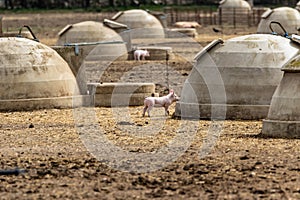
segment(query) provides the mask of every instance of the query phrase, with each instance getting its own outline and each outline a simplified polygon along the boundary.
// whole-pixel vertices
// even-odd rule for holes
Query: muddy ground
[[[85,110],[69,109],[53,109],[28,112],[0,112],[0,154],[1,158],[0,169],[21,169],[26,171],[16,176],[0,176],[0,199],[182,199],[300,199],[300,141],[296,140],[269,138],[263,138],[260,134],[262,126],[262,121],[234,121],[214,122],[202,120],[196,121],[186,121],[164,116],[161,109],[155,108],[152,118],[141,118],[142,107],[131,107],[127,110],[123,109],[98,108]],[[41,40],[50,45],[55,41],[55,32],[63,27],[63,18],[67,23],[96,17],[90,14],[76,14],[65,15],[39,15],[39,20],[44,22],[38,25],[41,29],[36,29]],[[220,33],[206,33],[202,35],[200,30],[199,40],[206,42],[217,37],[233,37],[238,30],[227,30],[232,34],[226,35],[217,35]],[[9,15],[6,20],[4,15],[4,27],[18,25],[20,21]],[[109,146],[119,147],[124,151],[112,151]],[[30,23],[38,23],[29,20],[28,15],[21,15]],[[173,157],[168,157],[171,151],[178,153]],[[173,145],[172,148],[162,151],[167,145]],[[99,128],[102,132],[97,135],[93,135]],[[106,154],[100,154],[100,150],[106,150]],[[91,118],[91,112],[95,114],[95,118]],[[202,30],[211,30],[205,26]],[[174,113],[174,105],[170,111]],[[47,24],[48,29],[42,29]],[[102,143],[107,140],[112,143]]]

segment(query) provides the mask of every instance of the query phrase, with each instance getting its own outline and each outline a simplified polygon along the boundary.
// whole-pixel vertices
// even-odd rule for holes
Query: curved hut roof
[[[0,91],[1,95],[0,100],[0,110],[27,110],[43,108],[64,107],[72,107],[72,97],[80,94],[79,92],[76,80],[71,70],[65,60],[60,57],[58,53],[49,47],[40,43],[24,38],[8,37],[10,38],[0,38],[0,77]]]
[[[281,7],[274,9],[270,9],[264,12],[261,18],[261,20],[259,24],[257,29],[257,33],[271,33],[272,31],[270,28],[270,22],[275,21],[275,22],[279,22],[289,34],[294,34],[298,33],[298,29],[300,25],[300,16],[299,11],[293,8],[287,7]],[[275,32],[279,34],[284,34],[284,32],[280,26],[274,24],[271,28],[273,29],[273,32]]]

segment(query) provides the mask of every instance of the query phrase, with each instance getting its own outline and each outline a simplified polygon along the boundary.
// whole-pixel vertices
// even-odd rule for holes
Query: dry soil
[[[165,117],[159,108],[155,108],[152,118],[141,118],[142,107],[131,107],[127,109],[96,108],[92,109],[93,119],[90,112],[80,111],[73,109],[53,109],[28,112],[0,112],[0,169],[24,169],[24,173],[18,175],[0,176],[0,199],[300,199],[300,140],[268,138],[261,137],[262,121],[234,121],[214,122],[207,120],[187,121]],[[50,45],[54,43],[57,32],[67,24],[89,19],[99,19],[98,14],[69,13],[67,14],[36,14],[4,15],[4,29],[11,29],[26,23],[33,26],[42,42]],[[225,30],[231,34],[225,35],[219,35],[211,31],[211,27],[205,27],[199,30],[199,41],[205,43],[217,37],[228,38],[243,33],[239,30]],[[175,157],[168,157],[170,151],[179,152]],[[110,146],[117,147],[122,151],[110,151]],[[107,150],[105,154],[98,154],[97,150]],[[117,157],[123,152],[126,157]],[[169,145],[174,145],[169,149],[164,147]],[[170,111],[174,113],[174,105]],[[112,143],[102,143],[107,140]],[[144,161],[140,155],[145,155]],[[102,131],[94,133],[96,129]],[[147,156],[152,157],[150,161]]]

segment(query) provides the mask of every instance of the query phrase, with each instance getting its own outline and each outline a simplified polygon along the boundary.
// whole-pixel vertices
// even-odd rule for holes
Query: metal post
[[[234,7],[233,9],[233,20],[234,30],[236,27],[236,11]]]
[[[0,37],[4,36],[3,35],[2,25],[2,21],[3,17],[1,15],[0,17]]]
[[[169,54],[167,50],[166,52],[166,76],[167,88],[169,89],[170,88],[169,81]]]
[[[222,8],[219,8],[219,25],[222,26]]]
[[[252,17],[251,19],[251,13],[249,12],[252,12],[248,10],[247,16],[249,17],[247,17],[248,21],[248,29],[251,25],[251,21]]]

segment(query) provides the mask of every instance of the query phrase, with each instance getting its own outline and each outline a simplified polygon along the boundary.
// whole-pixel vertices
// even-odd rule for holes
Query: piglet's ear
[[[170,93],[174,93],[174,90],[172,89],[170,89]]]

